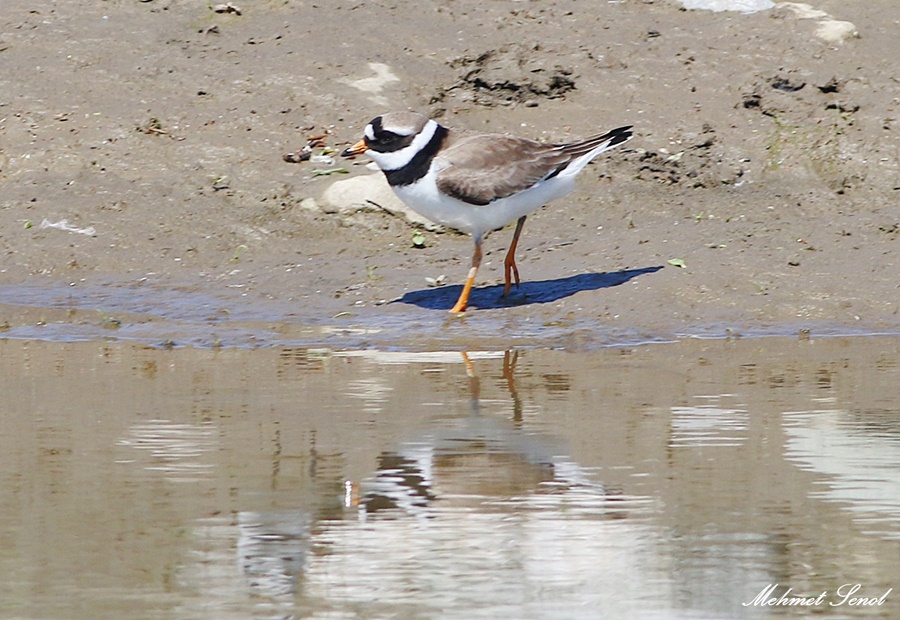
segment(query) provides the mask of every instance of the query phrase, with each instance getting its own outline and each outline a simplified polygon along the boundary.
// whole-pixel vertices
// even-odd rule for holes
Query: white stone
[[[336,181],[326,188],[321,197],[321,205],[324,212],[345,215],[366,211],[370,212],[383,210],[406,219],[411,224],[423,227],[428,230],[442,230],[442,227],[425,218],[409,208],[394,193],[382,173],[357,176]]]
[[[860,36],[856,26],[851,22],[833,19],[829,14],[804,3],[786,2],[777,3],[777,8],[790,10],[799,19],[815,19],[819,20],[815,34],[819,38],[829,43],[836,44],[842,43],[848,39]]]
[[[317,202],[314,198],[309,197],[303,199],[298,203],[298,207],[304,210],[316,212],[321,210]]]
[[[826,12],[814,8],[810,5],[805,3],[787,2],[782,2],[777,4],[777,7],[787,9],[792,11],[798,19],[818,19],[831,17]]]
[[[822,20],[819,24],[815,34],[818,37],[829,43],[842,43],[849,38],[854,38],[859,36],[856,26],[852,23],[847,21],[833,20]]]

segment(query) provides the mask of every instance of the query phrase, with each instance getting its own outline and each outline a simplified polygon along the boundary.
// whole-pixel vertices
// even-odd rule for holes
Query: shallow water
[[[0,340],[2,407],[0,411],[0,618],[637,618],[900,617],[900,337],[852,338],[697,340],[571,353],[553,351],[410,353],[274,347],[254,349],[154,348],[125,343]],[[793,596],[824,596],[818,605],[799,607],[743,605],[776,582],[775,598],[790,586]],[[834,605],[854,583],[873,606]]]

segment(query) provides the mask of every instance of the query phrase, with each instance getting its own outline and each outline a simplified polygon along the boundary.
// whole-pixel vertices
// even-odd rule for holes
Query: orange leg
[[[482,259],[482,241],[480,236],[475,238],[475,249],[470,270],[467,279],[460,296],[453,308],[449,311],[452,313],[463,313],[467,306],[470,293],[473,286],[476,275]]]
[[[503,297],[507,296],[511,287],[511,273],[515,278],[515,282],[518,287],[520,280],[518,270],[515,261],[515,253],[520,235],[527,216],[523,216],[518,219],[513,239],[510,246],[504,261],[505,285],[503,293]]]

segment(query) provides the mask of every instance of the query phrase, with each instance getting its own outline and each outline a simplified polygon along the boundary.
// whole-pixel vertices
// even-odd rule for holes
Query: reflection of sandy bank
[[[827,476],[827,482],[815,496],[838,502],[854,513],[864,526],[891,538],[900,539],[900,458],[898,452],[900,437],[896,426],[900,412],[884,412],[881,416],[871,411],[855,416],[844,410],[825,409],[786,413],[787,457],[801,467]]]
[[[213,465],[207,453],[219,447],[216,437],[216,427],[211,424],[196,425],[178,424],[165,420],[154,420],[131,426],[128,436],[118,441],[120,446],[133,448],[135,458],[146,470],[162,472],[167,480],[187,482],[200,480],[208,475]]]

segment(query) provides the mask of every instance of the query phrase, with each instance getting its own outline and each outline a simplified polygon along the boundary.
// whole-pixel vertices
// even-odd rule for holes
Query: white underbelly
[[[549,202],[570,193],[575,186],[573,178],[555,177],[517,194],[496,200],[486,205],[480,206],[466,203],[440,192],[429,174],[413,184],[393,188],[397,196],[413,210],[432,221],[471,235],[481,235],[504,226],[538,209]]]

